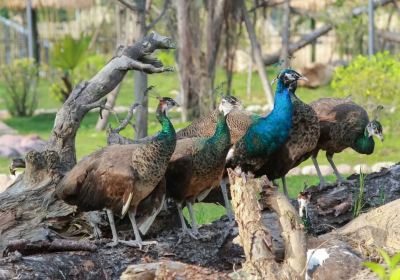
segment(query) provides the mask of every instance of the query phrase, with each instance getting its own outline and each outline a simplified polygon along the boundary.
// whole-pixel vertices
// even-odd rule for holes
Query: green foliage
[[[392,258],[388,255],[388,253],[383,250],[379,250],[379,252],[385,263],[385,265],[382,265],[378,263],[372,262],[364,262],[363,265],[367,267],[376,274],[382,280],[400,280],[400,253],[395,254]]]
[[[10,65],[2,65],[0,68],[1,78],[5,86],[5,93],[4,100],[7,109],[12,116],[31,116],[36,108],[37,106],[37,98],[36,91],[38,79],[38,68],[33,59],[24,58],[22,59],[14,59]]]
[[[364,192],[365,176],[360,169],[359,182],[359,190],[355,200],[355,203],[353,207],[353,216],[354,218],[358,216],[361,212],[361,211],[364,206]]]
[[[53,66],[59,68],[64,71],[67,72],[73,71],[84,59],[87,53],[90,41],[90,37],[86,36],[76,39],[69,35],[67,35],[62,39],[55,43],[51,55],[51,61]]]
[[[52,51],[51,58],[52,66],[58,69],[61,80],[55,83],[50,86],[50,94],[58,100],[61,101],[65,101],[68,97],[74,86],[80,81],[88,76],[87,73],[93,74],[97,72],[100,67],[99,64],[104,65],[105,60],[99,55],[88,56],[88,49],[90,42],[90,37],[86,36],[76,39],[69,35],[67,35],[55,44]]]
[[[395,56],[385,52],[383,53],[378,53],[372,57],[360,56],[353,60],[348,67],[339,67],[336,71],[332,82],[332,86],[337,96],[346,96],[351,95],[354,100],[361,104],[367,105],[365,101],[367,99],[374,107],[378,104],[397,106],[400,105],[400,98],[398,94],[400,91],[400,55]]]

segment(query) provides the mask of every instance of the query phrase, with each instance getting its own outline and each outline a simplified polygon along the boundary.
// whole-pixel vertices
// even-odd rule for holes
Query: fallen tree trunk
[[[82,120],[89,111],[95,108],[104,108],[107,99],[102,99],[120,83],[128,70],[137,70],[149,73],[159,73],[172,70],[172,68],[164,67],[161,62],[148,56],[157,49],[166,49],[175,47],[170,39],[155,33],[151,33],[142,40],[131,46],[119,48],[117,55],[110,60],[91,80],[80,83],[73,91],[62,107],[57,113],[49,141],[42,150],[29,152],[25,158],[26,168],[24,173],[4,192],[0,194],[0,252],[3,251],[9,240],[26,239],[33,241],[51,239],[63,234],[68,236],[74,234],[89,235],[91,224],[87,219],[87,215],[81,214],[75,216],[75,207],[68,205],[54,197],[54,189],[64,173],[71,169],[76,162],[75,143],[75,136]]]

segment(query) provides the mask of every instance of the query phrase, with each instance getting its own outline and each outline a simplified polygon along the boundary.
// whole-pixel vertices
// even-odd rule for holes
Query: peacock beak
[[[309,81],[308,78],[305,77],[305,76],[301,76],[296,80],[300,80]]]
[[[377,134],[377,136],[381,141],[382,143],[384,140],[384,136],[381,134]]]

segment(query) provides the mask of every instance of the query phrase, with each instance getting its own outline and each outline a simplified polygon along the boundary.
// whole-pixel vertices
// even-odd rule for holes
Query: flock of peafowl
[[[177,206],[183,232],[195,237],[199,235],[198,228],[193,211],[195,201],[201,201],[216,185],[221,187],[229,219],[233,218],[226,187],[228,182],[226,168],[232,168],[246,180],[248,175],[257,176],[267,175],[270,180],[282,178],[285,195],[287,195],[285,176],[289,171],[311,156],[322,185],[326,183],[320,172],[316,158],[320,149],[325,150],[327,158],[339,181],[343,180],[332,159],[334,153],[338,153],[349,147],[362,154],[371,154],[374,149],[374,135],[383,141],[382,127],[377,119],[370,121],[365,110],[347,98],[343,99],[325,98],[306,104],[296,96],[297,81],[306,78],[292,69],[283,69],[276,78],[277,84],[273,109],[267,116],[259,116],[243,109],[239,100],[232,96],[223,97],[217,109],[208,115],[196,120],[187,127],[176,132],[166,112],[178,105],[173,99],[166,97],[159,98],[156,116],[162,127],[160,132],[154,136],[133,144],[108,146],[85,157],[62,179],[56,188],[56,193],[59,198],[72,205],[77,205],[80,210],[87,211],[106,209],[114,241],[109,244],[114,246],[120,242],[141,245],[146,244],[141,238],[137,220],[140,211],[145,211],[139,205],[156,190],[161,193],[163,202],[165,197],[173,198]],[[118,239],[113,215],[123,217],[129,215],[136,240],[124,241]],[[182,212],[184,204],[188,209],[191,221],[191,230],[187,227]],[[151,224],[158,212],[156,211],[146,224]],[[150,202],[148,207],[153,207]]]

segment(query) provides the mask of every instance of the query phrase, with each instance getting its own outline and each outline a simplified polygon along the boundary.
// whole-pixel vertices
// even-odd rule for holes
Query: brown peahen
[[[196,199],[201,200],[201,197],[207,194],[212,187],[218,185],[222,177],[225,165],[225,159],[228,151],[231,146],[231,141],[230,132],[227,123],[227,115],[233,108],[232,104],[224,99],[222,99],[218,116],[216,127],[212,136],[208,137],[201,137],[187,138],[178,140],[174,154],[172,156],[165,175],[167,183],[167,194],[175,200],[182,225],[182,231],[190,233],[187,228],[182,213],[182,203],[186,202],[191,219],[193,233],[198,235],[198,229],[193,212],[192,206]]]
[[[236,97],[232,96],[224,96],[223,100],[230,103],[234,107],[227,117],[227,123],[230,130],[231,136],[231,140],[232,144],[236,143],[245,133],[254,120],[258,119],[260,117],[258,115],[242,110],[242,106],[240,102]],[[198,137],[209,137],[214,134],[218,119],[219,109],[216,109],[208,115],[202,117],[194,121],[188,126],[182,129],[177,132],[177,139],[189,138]]]
[[[268,160],[260,169],[255,172],[255,176],[261,176],[265,174],[271,180],[281,178],[285,195],[288,196],[285,175],[293,168],[297,166],[302,162],[308,158],[303,156],[314,150],[318,142],[320,132],[319,121],[316,113],[311,106],[305,103],[298,98],[295,93],[297,86],[297,81],[295,81],[290,85],[289,92],[290,92],[293,106],[293,113],[292,120],[293,124],[288,138],[283,146],[282,146],[268,158]]]
[[[316,157],[317,157],[319,150],[325,150],[327,159],[331,166],[339,182],[345,181],[337,169],[333,161],[333,155],[340,152],[349,147],[361,154],[372,154],[375,146],[373,135],[377,136],[383,142],[383,137],[382,126],[376,117],[371,122],[365,109],[355,103],[349,98],[340,99],[336,98],[321,98],[309,104],[316,111],[320,124],[320,136],[317,146],[311,154],[313,162],[319,176],[321,185],[325,185],[326,183],[320,171]],[[384,107],[378,106],[377,113]]]
[[[131,221],[136,241],[127,242],[138,245],[143,245],[135,218],[137,207],[141,201],[147,197],[153,191],[163,178],[167,166],[176,146],[176,134],[173,126],[166,114],[168,110],[177,105],[173,99],[166,97],[160,98],[156,114],[158,120],[162,126],[162,130],[154,137],[153,141],[141,144],[119,145],[112,145],[95,152],[81,160],[60,182],[56,188],[56,195],[71,205],[77,205],[80,210],[87,211],[106,209],[114,241],[109,245],[115,245],[119,242],[115,226],[113,214],[123,217],[127,212]]]

